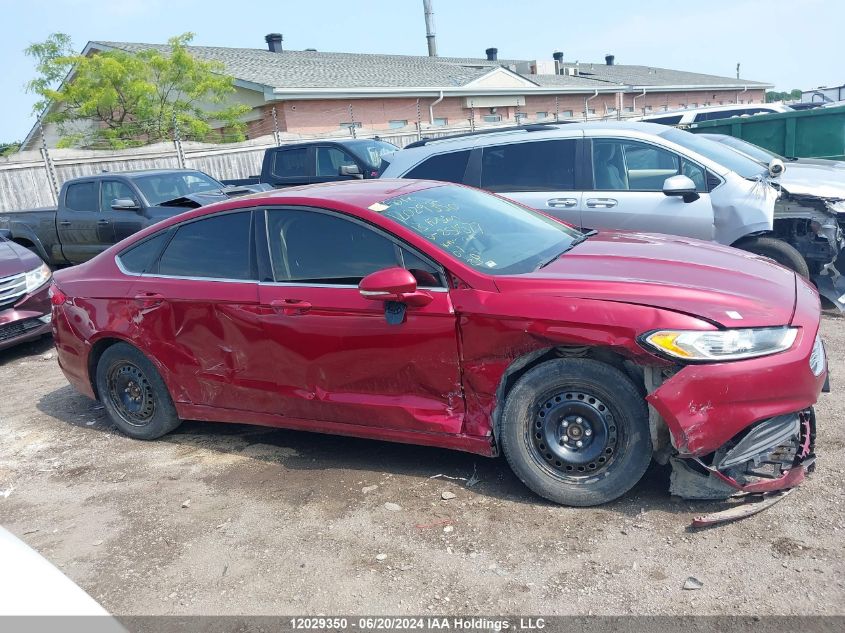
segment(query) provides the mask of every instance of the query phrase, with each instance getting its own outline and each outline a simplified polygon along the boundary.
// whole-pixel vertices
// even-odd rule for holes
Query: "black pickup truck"
[[[123,239],[149,225],[187,210],[236,196],[271,188],[264,185],[245,187],[227,186],[200,171],[183,169],[106,172],[92,176],[72,179],[62,184],[58,208],[45,208],[11,212],[0,215],[0,229],[12,240],[35,252],[52,267],[82,263]]]
[[[378,178],[382,155],[399,150],[395,145],[376,139],[342,139],[340,140],[313,141],[283,145],[267,149],[263,159],[261,175],[239,180],[224,180],[225,183],[235,185],[251,185],[261,183],[277,188],[360,178]]]

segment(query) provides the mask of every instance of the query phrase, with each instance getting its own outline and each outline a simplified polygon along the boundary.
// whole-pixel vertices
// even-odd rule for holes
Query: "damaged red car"
[[[597,505],[621,496],[637,483],[653,458],[676,466],[671,483],[684,496],[726,497],[738,491],[759,492],[795,487],[814,461],[815,404],[827,378],[818,293],[805,280],[768,259],[726,247],[684,238],[630,233],[581,233],[558,221],[491,194],[457,185],[425,181],[374,180],[317,185],[258,194],[193,210],[145,229],[82,265],[56,273],[52,288],[53,328],[61,368],[77,390],[102,402],[116,426],[131,437],[151,440],[174,430],[183,419],[246,423],[451,448],[494,457],[502,451],[517,476],[536,494],[564,505]]]

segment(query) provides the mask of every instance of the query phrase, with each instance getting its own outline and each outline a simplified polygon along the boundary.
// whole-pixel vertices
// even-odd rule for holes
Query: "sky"
[[[566,61],[601,62],[611,52],[619,64],[639,64],[734,77],[738,61],[744,78],[772,83],[778,90],[843,85],[845,77],[840,55],[833,52],[840,42],[845,19],[845,3],[840,0],[709,0],[705,2],[653,2],[649,0],[554,1],[512,0],[433,0],[438,52],[442,56],[483,57],[486,48],[498,47],[500,58],[551,59],[552,51],[564,51]],[[89,40],[164,43],[170,36],[192,31],[197,45],[265,48],[264,34],[282,32],[286,49],[315,48],[322,51],[427,54],[422,0],[238,0],[0,0],[0,17],[5,25],[0,42],[0,59],[6,60],[0,78],[0,143],[24,139],[34,121],[31,110],[35,98],[23,88],[34,75],[33,61],[22,53],[30,43],[42,41],[52,32],[66,32],[80,51]]]

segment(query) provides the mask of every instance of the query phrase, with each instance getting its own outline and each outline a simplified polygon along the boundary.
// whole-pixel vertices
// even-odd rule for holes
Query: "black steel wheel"
[[[504,405],[500,435],[503,451],[512,469],[530,489],[549,500],[566,505],[585,506],[601,504],[621,496],[639,481],[651,460],[652,447],[645,401],[629,376],[612,366],[590,359],[558,359],[545,362],[527,371],[516,383],[508,394]]]
[[[164,382],[154,365],[137,349],[125,343],[116,343],[105,350],[98,361],[96,369],[96,383],[98,396],[114,424],[125,434],[138,439],[155,439],[173,430],[181,423]]]

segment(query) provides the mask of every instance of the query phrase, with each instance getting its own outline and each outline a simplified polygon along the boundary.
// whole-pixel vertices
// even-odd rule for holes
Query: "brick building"
[[[497,49],[488,49],[482,59],[283,50],[281,34],[266,35],[267,48],[259,49],[192,46],[187,48],[198,58],[219,61],[235,79],[237,101],[253,106],[246,116],[250,138],[278,131],[306,135],[322,135],[347,131],[350,126],[376,132],[415,130],[418,123],[423,130],[445,126],[466,125],[471,117],[477,125],[510,122],[531,123],[544,120],[606,116],[639,114],[706,105],[764,102],[768,83],[645,66],[617,64],[609,54],[603,63],[575,63],[563,61],[563,53],[554,53],[549,60],[498,59]],[[88,54],[117,49],[134,52],[152,48],[167,51],[166,45],[91,41],[83,52]],[[29,133],[24,146],[40,143],[35,133]],[[55,141],[55,130],[47,130],[48,145]]]

